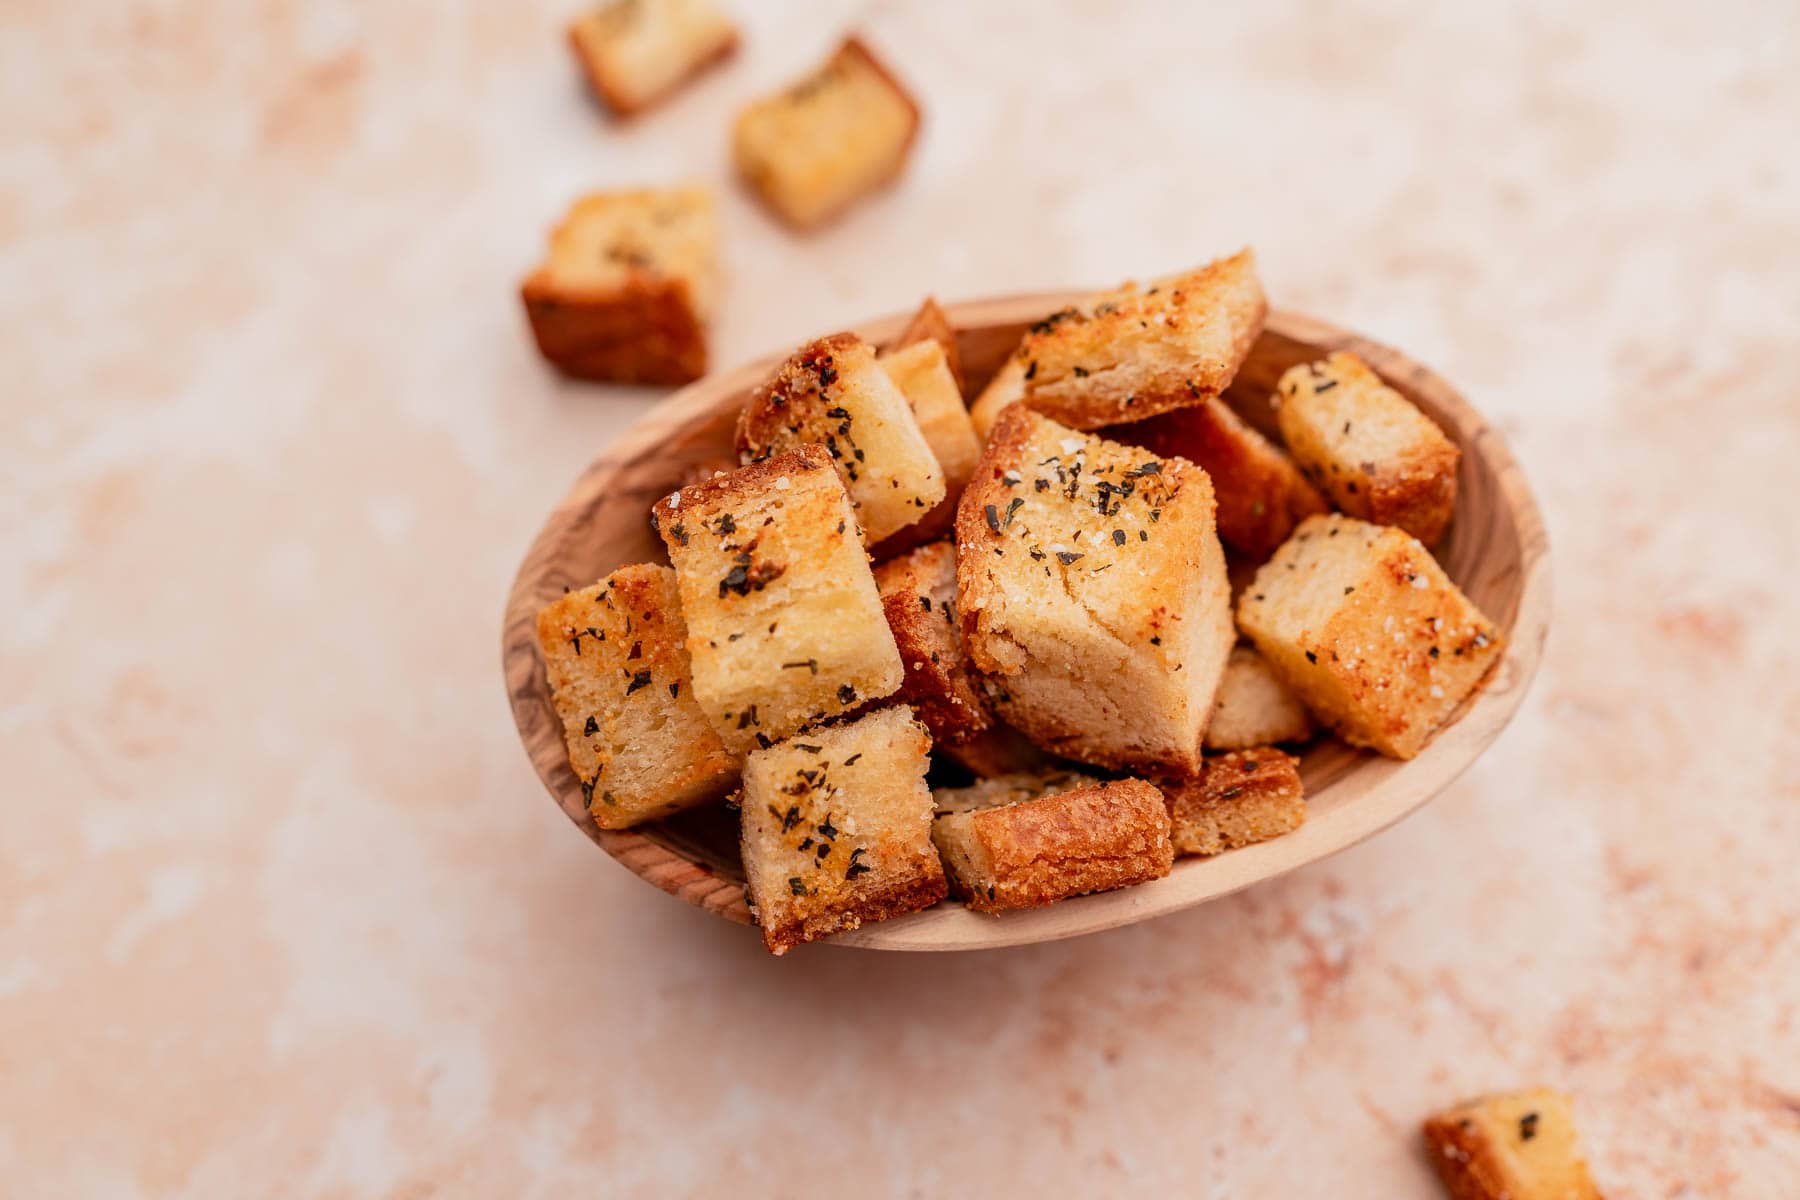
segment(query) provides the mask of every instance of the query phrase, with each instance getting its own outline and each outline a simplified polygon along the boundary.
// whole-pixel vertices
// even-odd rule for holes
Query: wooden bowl
[[[1435,553],[1452,578],[1508,636],[1508,649],[1485,683],[1414,760],[1402,763],[1355,751],[1329,738],[1320,738],[1301,758],[1309,812],[1303,828],[1272,841],[1212,857],[1177,860],[1171,875],[1157,882],[996,917],[971,913],[952,900],[930,910],[837,935],[835,943],[894,950],[952,950],[1024,944],[1093,932],[1184,909],[1313,862],[1359,842],[1409,814],[1450,783],[1496,737],[1519,705],[1539,660],[1551,604],[1546,539],[1529,487],[1499,435],[1443,379],[1396,351],[1299,314],[1275,312],[1234,384],[1229,398],[1253,424],[1273,429],[1267,399],[1283,370],[1338,350],[1353,350],[1441,426],[1463,451],[1455,520]],[[749,925],[734,813],[718,805],[624,831],[602,831],[586,816],[533,633],[536,612],[569,588],[585,587],[625,562],[668,560],[647,519],[650,506],[704,464],[730,458],[733,422],[749,390],[769,374],[782,356],[773,355],[684,388],[643,415],[581,477],[547,520],[518,570],[505,613],[502,662],[513,713],[526,750],[553,799],[579,828],[627,868],[666,891],[726,919]],[[1087,293],[1043,293],[949,306],[970,384],[977,386],[998,367],[1029,323]],[[898,335],[904,315],[862,325],[857,331],[876,344]]]

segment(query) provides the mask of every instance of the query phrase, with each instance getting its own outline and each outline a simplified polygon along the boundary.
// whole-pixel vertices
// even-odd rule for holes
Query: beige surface
[[[493,645],[505,580],[548,505],[650,394],[559,383],[536,362],[512,290],[566,200],[585,187],[699,175],[725,183],[728,111],[824,51],[847,16],[747,5],[745,56],[622,133],[586,102],[552,10],[494,3],[429,19],[352,4],[77,5],[18,0],[0,36],[0,692],[0,1178],[32,1195],[934,1194],[971,1180],[985,1193],[1431,1197],[1414,1122],[1463,1093],[1544,1081],[1568,1090],[1609,1196],[1788,1198],[1800,1192],[1800,785],[1782,753],[1800,745],[1800,545],[1792,526],[1800,218],[1800,46],[1787,4],[1618,6],[1609,14],[1264,10],[1194,23],[1100,15],[1074,40],[1054,7],[881,6],[870,22],[929,110],[914,168],[899,187],[815,238],[796,241],[729,189],[722,364],[918,299],[1111,280],[1255,243],[1272,298],[1389,340],[1444,371],[1505,428],[1544,502],[1557,561],[1558,623],[1528,708],[1484,760],[1432,807],[1364,847],[1252,892],[1118,934],[977,957],[882,956],[817,947],[771,962],[749,933],[659,895],[595,851],[543,797],[510,728]]]

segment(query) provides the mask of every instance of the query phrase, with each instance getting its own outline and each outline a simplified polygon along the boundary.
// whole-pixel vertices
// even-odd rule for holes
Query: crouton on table
[[[620,116],[636,113],[677,89],[683,82],[731,53],[737,42],[737,30],[725,13],[708,0],[611,0],[579,17],[570,27],[570,41],[596,95]]]
[[[1569,1101],[1552,1090],[1540,1088],[1517,1093],[1491,1096],[1462,1104],[1426,1119],[1423,1130],[1429,1156],[1452,1200],[1602,1200],[1578,1144]]]

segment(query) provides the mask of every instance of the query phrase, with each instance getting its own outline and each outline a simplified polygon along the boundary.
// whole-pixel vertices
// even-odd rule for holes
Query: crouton
[[[1210,855],[1272,839],[1302,826],[1306,810],[1297,759],[1269,746],[1207,758],[1202,773],[1195,779],[1163,781],[1163,789],[1170,806],[1173,844],[1178,855]]]
[[[808,443],[822,445],[842,478],[870,544],[918,521],[945,498],[944,475],[904,394],[878,362],[872,347],[852,333],[841,333],[813,341],[791,356],[771,379],[757,388],[739,417],[736,445],[744,462]]]
[[[945,497],[928,513],[888,538],[877,554],[911,548],[945,533],[953,523],[956,504],[983,450],[939,343],[928,339],[881,355],[877,360],[909,402],[921,432],[938,463],[944,477]]]
[[[1429,1156],[1451,1200],[1602,1200],[1579,1146],[1568,1099],[1552,1090],[1540,1088],[1514,1094],[1490,1096],[1463,1104],[1429,1117],[1422,1126]]]
[[[904,673],[856,527],[851,505],[824,449],[810,444],[683,489],[659,501],[652,514],[672,559],[687,627],[696,698],[727,746],[740,754],[786,737],[815,722],[844,713],[898,689]]]
[[[1213,715],[1206,729],[1203,742],[1205,750],[1220,751],[1240,750],[1275,743],[1304,741],[1312,735],[1312,724],[1305,708],[1269,665],[1252,647],[1239,645],[1232,650],[1217,695]]]
[[[1194,406],[1179,409],[1137,424],[1118,427],[1112,435],[1162,455],[1183,457],[1208,471],[1217,497],[1219,534],[1228,546],[1259,560],[1270,555],[1305,517],[1329,511],[1328,504],[1285,453],[1244,421],[1222,400],[1214,397]]]
[[[620,829],[720,798],[736,784],[740,759],[726,749],[694,698],[684,624],[673,572],[659,565],[623,566],[595,586],[568,593],[539,612],[536,628],[555,707],[562,721],[571,765],[595,823],[604,829]]]
[[[1131,282],[1051,315],[1031,326],[1020,344],[1026,404],[1070,427],[1085,430],[1143,419],[1220,395],[1231,381],[1262,329],[1267,307],[1249,249],[1197,269],[1155,281],[1146,289]]]
[[[898,338],[886,348],[886,353],[893,354],[926,341],[935,341],[942,349],[947,367],[955,383],[959,400],[966,385],[961,363],[959,343],[954,328],[947,315],[934,298],[928,297]]]
[[[1021,733],[993,719],[990,713],[990,728],[961,742],[938,743],[933,750],[978,778],[992,778],[1020,772],[1038,771],[1055,767],[1060,761],[1037,746]]]
[[[1144,451],[1073,431],[1016,404],[1004,411],[957,512],[958,600],[965,651],[986,686],[996,714],[1054,754],[1109,767],[1189,773],[1199,768],[1201,738],[1235,634],[1232,628],[1225,560],[1214,527],[1214,496],[1206,473],[1181,459],[1160,460]]]
[[[905,705],[875,711],[846,724],[821,728],[750,754],[744,767],[741,836],[748,897],[769,949],[778,956],[799,943],[931,906],[946,896],[946,879],[931,839],[933,801],[925,780],[930,739]]]
[[[741,177],[776,214],[798,229],[810,228],[828,220],[897,177],[904,166],[919,128],[919,109],[907,91],[858,38],[848,38],[823,65],[779,93],[753,103],[738,115],[734,133],[734,159]]]
[[[540,353],[567,375],[623,383],[680,384],[702,376],[707,367],[706,325],[717,299],[717,224],[711,194],[703,188],[597,193],[581,198],[552,233],[546,260],[523,282],[521,294]]]
[[[875,577],[885,613],[905,670],[905,680],[893,699],[911,705],[938,745],[964,741],[988,728],[991,722],[985,703],[965,665],[956,613],[956,581],[955,546],[942,540],[876,566]]]
[[[970,407],[971,424],[978,438],[984,443],[989,439],[1002,411],[1011,405],[1023,401],[1025,393],[1025,363],[1015,352],[1006,359]]]
[[[940,813],[933,823],[932,833],[955,892],[974,910],[989,913],[1040,906],[1081,894],[1128,886],[1167,876],[1173,859],[1168,812],[1161,791],[1143,780],[1125,779],[1045,792],[1032,798],[1012,799],[1013,790],[989,782],[982,797],[940,794]]]
[[[1317,717],[1347,741],[1399,759],[1411,758],[1500,658],[1504,639],[1497,627],[1468,600],[1415,538],[1401,531],[1335,515],[1308,518],[1257,575],[1238,603],[1238,624],[1277,673]]]
[[[611,0],[574,21],[569,30],[571,44],[596,96],[620,116],[632,115],[668,95],[706,67],[727,57],[737,44],[737,31],[728,17],[708,0]]]
[[[1341,351],[1320,362],[1297,366],[1284,373],[1272,400],[1283,439],[1302,469],[1342,511],[1373,523],[1398,527],[1429,546],[1438,541],[1454,512],[1460,451],[1433,422],[1353,354]]]

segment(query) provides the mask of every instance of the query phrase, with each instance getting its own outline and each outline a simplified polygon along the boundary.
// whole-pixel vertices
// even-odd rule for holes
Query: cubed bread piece
[[[536,627],[555,707],[562,721],[571,764],[596,825],[617,830],[720,798],[736,784],[740,759],[724,746],[694,698],[685,629],[673,571],[663,566],[641,564],[621,567],[595,586],[568,593],[539,612]]]
[[[1169,802],[1174,848],[1181,855],[1211,855],[1275,838],[1303,825],[1306,809],[1297,759],[1271,747],[1264,746],[1208,758],[1200,775],[1194,779],[1165,781],[1162,788]]]
[[[1245,422],[1221,399],[1213,398],[1195,406],[1179,409],[1137,424],[1118,427],[1113,435],[1166,456],[1181,456],[1205,469],[1212,480],[1218,504],[1217,522],[1221,538],[1232,548],[1258,559],[1267,558],[1291,533],[1296,524],[1305,517],[1329,511],[1327,504],[1286,453]]]
[[[1491,1096],[1454,1107],[1425,1120],[1423,1130],[1430,1157],[1451,1200],[1602,1200],[1578,1144],[1569,1101],[1557,1092],[1540,1088],[1513,1094]]]
[[[879,356],[880,364],[908,400],[920,430],[943,472],[945,498],[925,516],[891,536],[876,554],[907,549],[948,532],[954,520],[955,506],[983,451],[939,342],[927,340]]]
[[[1431,419],[1388,385],[1356,355],[1340,351],[1323,361],[1293,367],[1282,376],[1272,400],[1283,439],[1301,468],[1346,513],[1378,524],[1399,527],[1429,546],[1438,541],[1454,512],[1460,451]]]
[[[769,949],[778,955],[797,944],[933,905],[946,896],[946,880],[931,838],[933,802],[926,780],[930,739],[905,705],[874,711],[846,724],[817,729],[749,755],[743,773],[741,838],[748,897]]]
[[[966,668],[956,613],[956,560],[954,543],[940,540],[881,564],[874,571],[884,610],[905,670],[905,679],[894,699],[912,706],[938,745],[962,742],[990,727],[987,705]]]
[[[931,831],[955,891],[975,911],[990,913],[1045,905],[1068,897],[1146,882],[1169,874],[1173,859],[1168,812],[1161,791],[1143,780],[1127,779],[1052,791],[1029,799],[1007,800],[1008,789],[995,788],[986,806],[959,809],[956,797],[945,801]]]
[[[582,378],[626,383],[681,384],[700,377],[707,368],[706,326],[717,297],[717,222],[710,192],[699,188],[590,194],[579,201],[552,234],[547,259],[522,284],[522,297],[541,354],[565,373]]]
[[[834,216],[896,177],[904,166],[919,127],[919,111],[911,96],[858,38],[848,38],[822,66],[780,92],[752,104],[738,115],[733,136],[736,167],[747,183],[775,213],[797,228],[810,228]]]
[[[1054,754],[1109,767],[1190,773],[1199,767],[1201,739],[1234,640],[1225,559],[1214,528],[1214,497],[1206,473],[1190,464],[1071,430],[1016,404],[1004,411],[957,512],[958,601],[966,654],[986,685],[996,714]]]
[[[1041,769],[1030,769],[978,780],[966,786],[933,789],[937,816],[976,811],[1100,784],[1100,777],[1074,769],[1052,765]]]
[[[1018,731],[993,720],[990,715],[991,724],[988,729],[961,742],[938,743],[933,750],[979,778],[992,778],[1020,772],[1038,771],[1056,767],[1059,760],[1043,750]]]
[[[1016,352],[1005,360],[970,407],[971,424],[978,438],[984,443],[989,439],[1001,413],[1009,406],[1023,401],[1025,393],[1025,364]]]
[[[1498,628],[1465,597],[1416,538],[1401,531],[1335,515],[1308,518],[1258,574],[1238,602],[1238,625],[1312,714],[1348,741],[1396,758],[1411,758],[1500,658],[1503,640]]]
[[[1312,735],[1312,723],[1304,707],[1257,651],[1241,644],[1232,650],[1218,692],[1213,714],[1204,734],[1204,749],[1215,751],[1239,750],[1275,743],[1304,741]]]
[[[811,342],[785,361],[773,377],[755,390],[739,417],[736,448],[746,462],[804,444],[822,445],[842,477],[870,544],[920,520],[945,498],[944,475],[903,392],[878,362],[874,350],[856,334],[840,333]]]
[[[1025,401],[1035,409],[1071,427],[1086,430],[1143,419],[1221,394],[1231,381],[1262,329],[1267,306],[1249,249],[1197,269],[1155,281],[1145,289],[1132,282],[1053,314],[1030,327],[1021,344]]]
[[[574,21],[569,30],[572,45],[596,95],[620,116],[636,113],[675,90],[683,82],[729,54],[737,43],[737,32],[729,17],[709,0],[611,0]]]
[[[903,350],[926,341],[935,341],[942,349],[947,367],[955,383],[959,400],[965,384],[961,363],[959,345],[954,328],[947,315],[934,298],[928,297],[898,338],[886,348],[888,354]]]
[[[687,627],[696,698],[729,748],[740,753],[785,738],[806,726],[893,693],[904,675],[846,493],[823,447],[810,444],[683,489],[657,503],[653,515],[673,562]]]

